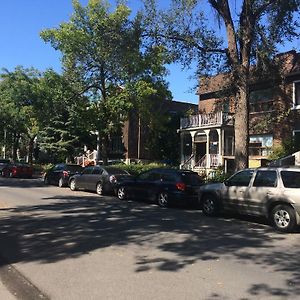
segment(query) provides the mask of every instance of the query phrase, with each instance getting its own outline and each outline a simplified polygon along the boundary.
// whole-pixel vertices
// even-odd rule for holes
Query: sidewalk
[[[10,300],[14,300],[16,299],[7,289],[0,280],[0,299]]]

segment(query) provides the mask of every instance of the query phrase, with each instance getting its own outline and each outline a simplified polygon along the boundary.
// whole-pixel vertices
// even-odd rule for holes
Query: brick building
[[[290,51],[276,56],[273,66],[275,72],[270,72],[264,75],[258,67],[252,67],[251,72],[249,111],[250,126],[249,131],[249,165],[255,167],[264,165],[273,149],[288,139],[293,139],[300,145],[300,54],[295,51]],[[229,73],[207,78],[201,78],[198,92],[199,98],[198,111],[196,115],[181,119],[180,129],[181,141],[181,167],[190,168],[203,173],[223,166],[228,171],[233,167],[234,155],[234,100],[231,85],[232,79]]]

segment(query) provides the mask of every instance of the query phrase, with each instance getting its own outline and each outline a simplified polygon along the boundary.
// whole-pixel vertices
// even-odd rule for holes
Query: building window
[[[269,88],[265,89],[257,90],[250,92],[250,113],[254,113],[271,111],[274,110],[273,105],[275,94],[274,88]]]
[[[300,151],[300,130],[294,130],[293,132],[294,148],[295,151]]]
[[[296,81],[298,82],[294,82],[293,87],[293,104],[295,109],[300,109],[300,81]]]
[[[249,141],[249,155],[252,156],[260,156],[267,157],[270,153],[271,155],[271,149],[273,145],[273,136],[271,135],[251,135]]]

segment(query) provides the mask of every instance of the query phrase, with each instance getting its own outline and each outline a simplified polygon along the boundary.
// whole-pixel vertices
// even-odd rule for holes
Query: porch
[[[215,113],[194,115],[187,118],[182,118],[180,123],[181,151],[181,163],[180,167],[183,169],[190,169],[198,172],[199,173],[208,173],[220,167],[227,167],[228,160],[232,159],[234,155],[234,137],[232,115],[228,113],[220,112]]]

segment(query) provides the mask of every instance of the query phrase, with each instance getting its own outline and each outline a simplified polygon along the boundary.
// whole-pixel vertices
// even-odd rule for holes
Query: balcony
[[[212,126],[233,125],[233,123],[232,114],[228,113],[221,112],[217,112],[215,113],[203,114],[193,115],[185,118],[181,118],[180,123],[180,129],[195,128],[208,127]]]

